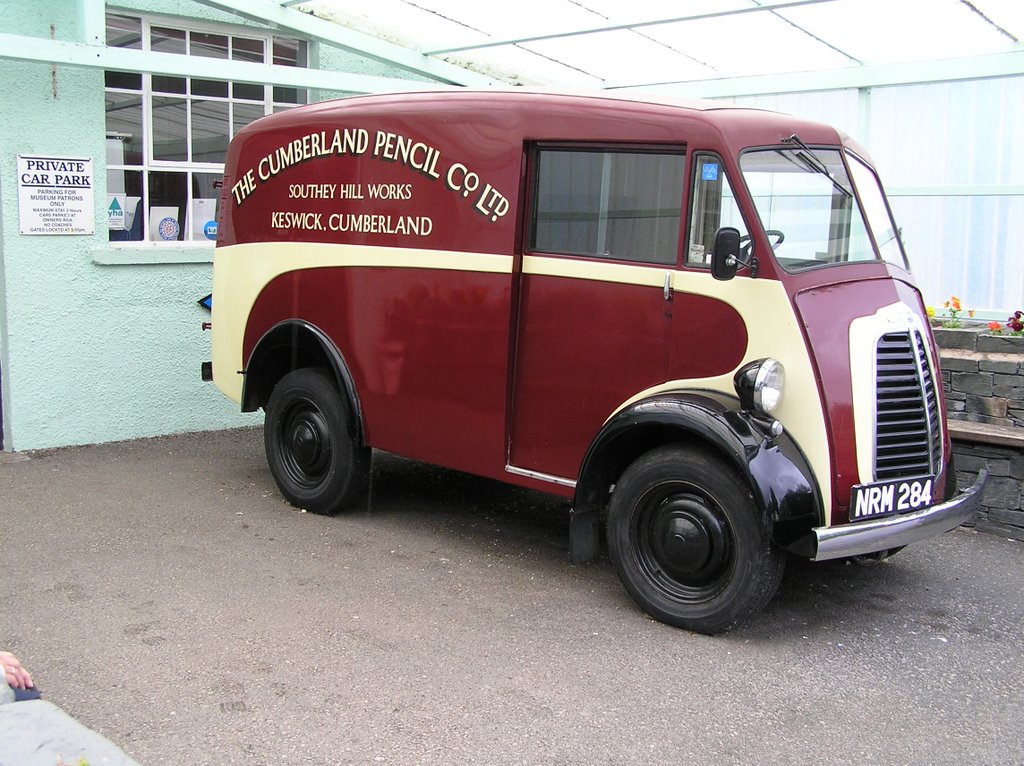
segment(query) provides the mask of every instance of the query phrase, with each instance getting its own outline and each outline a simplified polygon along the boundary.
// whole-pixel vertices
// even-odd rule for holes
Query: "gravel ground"
[[[315,766],[322,764],[1024,764],[1024,545],[963,529],[913,547],[875,568],[791,561],[777,598],[747,625],[714,639],[654,623],[631,603],[606,559],[579,568],[568,566],[567,504],[560,500],[388,455],[375,455],[371,506],[330,519],[300,512],[282,501],[266,468],[259,428],[0,456],[0,521],[5,539],[0,565],[0,646],[18,653],[49,700],[144,764]]]

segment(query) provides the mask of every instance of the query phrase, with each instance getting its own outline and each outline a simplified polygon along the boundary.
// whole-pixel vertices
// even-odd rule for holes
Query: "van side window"
[[[676,264],[678,250],[685,157],[681,148],[676,152],[558,149],[540,149],[536,154],[534,199],[529,240],[531,250],[649,263]]]
[[[687,265],[709,265],[712,245],[716,231],[722,226],[731,226],[739,229],[742,238],[748,234],[721,160],[716,155],[696,154],[694,161],[694,174],[689,242],[686,257]]]

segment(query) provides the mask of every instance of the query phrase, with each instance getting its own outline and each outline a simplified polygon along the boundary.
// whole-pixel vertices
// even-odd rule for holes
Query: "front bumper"
[[[988,469],[982,468],[973,486],[951,500],[915,512],[873,520],[812,529],[817,544],[816,553],[811,559],[818,561],[861,555],[897,548],[942,534],[953,529],[972,518],[980,502],[988,477]]]

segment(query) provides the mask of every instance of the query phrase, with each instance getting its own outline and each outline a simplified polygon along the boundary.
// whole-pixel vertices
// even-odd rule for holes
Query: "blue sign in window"
[[[702,180],[707,181],[717,181],[719,174],[719,165],[716,163],[707,163],[702,166]]]

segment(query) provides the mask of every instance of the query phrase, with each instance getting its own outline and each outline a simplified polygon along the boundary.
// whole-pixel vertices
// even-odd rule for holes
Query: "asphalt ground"
[[[375,455],[371,507],[331,518],[302,513],[281,500],[266,467],[259,428],[0,456],[0,646],[18,654],[48,699],[146,765],[499,764],[1022,764],[1024,754],[1024,544],[965,529],[913,546],[875,568],[791,561],[778,596],[753,621],[723,636],[706,638],[651,621],[630,602],[607,559],[574,569],[567,562],[567,505],[564,501],[387,455]]]

